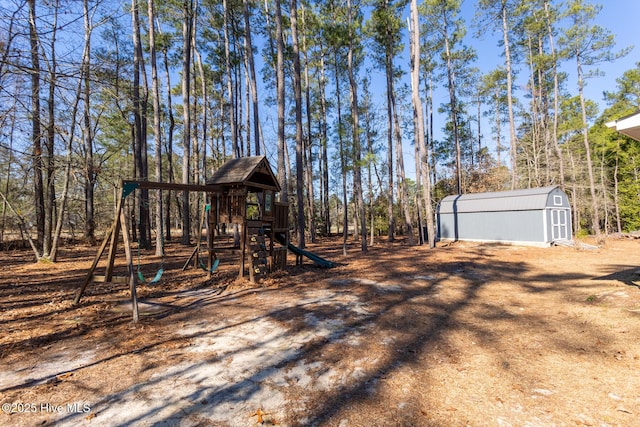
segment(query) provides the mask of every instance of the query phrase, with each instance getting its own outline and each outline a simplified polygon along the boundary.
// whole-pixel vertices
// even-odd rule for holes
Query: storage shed
[[[439,241],[459,241],[498,242],[542,246],[549,246],[555,241],[572,240],[571,213],[568,196],[557,186],[519,190],[447,196],[440,203],[437,210],[437,228]]]

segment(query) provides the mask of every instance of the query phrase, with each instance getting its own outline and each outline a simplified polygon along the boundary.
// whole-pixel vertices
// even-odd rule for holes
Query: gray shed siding
[[[571,239],[571,220],[569,200],[565,193],[557,186],[532,189],[501,192],[472,194],[457,196],[449,196],[442,200],[438,208],[438,237],[442,240],[462,240],[547,245],[557,239]]]

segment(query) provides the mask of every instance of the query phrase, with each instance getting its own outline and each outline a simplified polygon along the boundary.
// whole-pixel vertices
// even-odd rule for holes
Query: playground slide
[[[332,268],[336,265],[334,263],[319,256],[315,254],[297,247],[290,243],[287,246],[290,251],[297,255],[306,257],[313,261],[321,267],[326,268]],[[284,245],[284,240],[281,235],[276,234],[275,239]]]
[[[326,268],[332,268],[335,266],[334,263],[319,256],[315,254],[297,247],[289,242],[288,249],[294,253],[294,254],[304,256],[308,258],[313,261],[321,267]]]

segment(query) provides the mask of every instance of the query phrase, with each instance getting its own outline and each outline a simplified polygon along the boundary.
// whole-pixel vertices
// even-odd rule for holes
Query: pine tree
[[[587,104],[584,94],[585,80],[598,74],[597,70],[585,72],[585,67],[591,67],[603,62],[610,62],[626,54],[628,49],[618,52],[613,51],[615,44],[613,35],[607,30],[593,23],[594,19],[600,11],[601,7],[578,0],[573,0],[568,6],[566,14],[572,25],[566,30],[561,39],[561,44],[567,52],[567,56],[575,60],[577,75],[577,82],[582,123],[582,136],[585,152],[591,199],[592,218],[591,225],[599,242],[602,234],[599,209],[600,205],[596,190],[593,162],[591,154],[591,146],[588,133],[589,123],[587,115]]]

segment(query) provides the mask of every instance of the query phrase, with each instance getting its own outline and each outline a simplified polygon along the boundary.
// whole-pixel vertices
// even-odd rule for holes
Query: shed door
[[[568,231],[567,210],[553,209],[551,211],[551,218],[552,240],[568,239]]]

